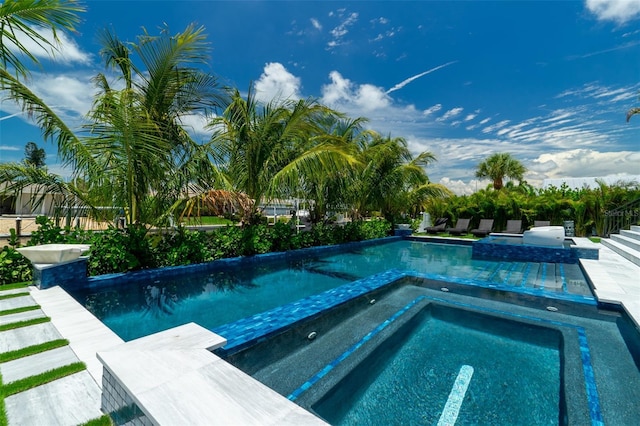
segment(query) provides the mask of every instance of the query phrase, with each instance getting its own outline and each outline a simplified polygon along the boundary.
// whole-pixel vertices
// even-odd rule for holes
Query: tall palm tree
[[[211,152],[209,145],[196,143],[184,129],[181,122],[189,114],[209,115],[225,102],[215,78],[195,67],[207,60],[208,45],[202,29],[189,26],[182,32],[171,36],[166,28],[158,37],[145,34],[139,38],[138,43],[124,43],[108,30],[102,34],[103,49],[101,53],[108,67],[117,69],[123,86],[122,90],[111,87],[105,75],[100,74],[94,79],[100,91],[90,115],[93,123],[85,128],[90,133],[83,141],[86,152],[85,160],[76,170],[77,174],[85,176],[93,185],[93,198],[107,205],[125,206],[127,219],[131,223],[140,222],[153,224],[161,222],[188,195],[190,186],[207,187],[216,179],[216,169],[211,162]],[[132,53],[139,56],[145,68],[139,70],[132,58]]]
[[[361,141],[358,158],[362,164],[351,184],[353,205],[356,216],[372,210],[379,210],[388,220],[395,221],[400,213],[412,212],[413,207],[410,203],[432,196],[440,196],[446,193],[446,189],[438,185],[430,184],[424,167],[435,161],[435,157],[431,152],[425,151],[414,157],[409,150],[405,139],[401,138],[383,137],[374,133],[372,137]]]
[[[521,181],[526,170],[526,169],[518,160],[514,158],[508,153],[497,153],[492,155],[478,165],[476,171],[476,177],[481,178],[490,178],[493,182],[493,188],[497,190],[501,189],[504,185],[503,181],[505,177]]]
[[[310,201],[310,219],[312,223],[318,223],[324,220],[330,210],[348,210],[348,197],[351,183],[357,166],[356,157],[360,139],[370,137],[371,131],[362,128],[368,120],[362,117],[354,119],[344,118],[339,115],[332,114],[325,117],[320,123],[320,132],[313,138],[312,142],[325,148],[333,147],[342,153],[348,161],[341,168],[327,167],[321,167],[312,170],[301,177],[299,186],[303,198]]]
[[[217,151],[217,163],[224,170],[231,189],[245,194],[253,200],[253,205],[244,214],[243,221],[249,223],[257,218],[259,204],[280,197],[292,196],[303,187],[304,177],[316,175],[328,169],[337,169],[342,164],[351,160],[346,153],[336,146],[317,137],[322,133],[319,124],[326,116],[336,113],[312,100],[274,100],[264,105],[257,102],[251,88],[244,99],[237,89],[232,95],[232,101],[222,115],[213,119],[210,126],[216,130],[212,139]]]
[[[638,107],[636,107],[631,109],[627,112],[626,119],[626,120],[628,123],[633,115],[640,114],[640,108]]]

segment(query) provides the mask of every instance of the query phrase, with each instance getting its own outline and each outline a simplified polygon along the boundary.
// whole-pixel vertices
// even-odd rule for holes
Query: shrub
[[[210,256],[213,259],[217,259],[229,257],[236,257],[243,254],[243,232],[242,228],[235,226],[228,226],[226,227],[217,229],[208,235],[208,244]]]
[[[117,229],[112,227],[102,232],[95,233],[91,243],[91,248],[88,267],[89,271],[89,275],[96,275],[119,272],[126,272],[132,270],[152,267],[156,267],[149,240],[146,236],[146,229],[141,226],[132,225],[124,230]]]
[[[280,252],[290,250],[294,247],[293,242],[293,236],[295,232],[291,225],[292,222],[287,223],[281,222],[276,222],[270,230],[270,238],[272,242],[271,250]]]
[[[0,252],[0,285],[10,284],[18,282],[31,281],[32,279],[32,269],[31,262],[13,248],[5,245]]]
[[[247,227],[243,229],[243,255],[263,254],[271,251],[272,243],[271,233],[269,230],[267,225],[260,224]]]
[[[183,227],[179,227],[175,232],[163,234],[155,250],[156,266],[173,266],[200,263],[213,259],[207,243],[208,241],[205,233],[200,231],[192,231],[188,230]]]

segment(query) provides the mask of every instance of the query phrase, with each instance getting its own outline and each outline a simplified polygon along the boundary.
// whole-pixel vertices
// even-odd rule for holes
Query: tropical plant
[[[298,187],[303,198],[309,201],[309,219],[314,224],[329,220],[329,211],[348,211],[348,201],[350,186],[355,176],[355,172],[360,164],[352,162],[348,167],[335,168],[323,167],[312,170],[308,173],[304,173],[299,182]],[[314,138],[316,142],[323,143],[327,146],[339,147],[351,156],[357,155],[357,147],[361,145],[362,140],[372,137],[375,133],[369,130],[364,130],[363,126],[367,120],[362,117],[354,119],[343,118],[335,115],[328,115],[320,123],[320,133]]]
[[[32,267],[29,261],[13,247],[5,246],[0,251],[0,285],[9,284],[19,282],[30,281],[32,278]]]
[[[413,213],[417,204],[422,205],[429,197],[442,196],[449,193],[443,186],[431,184],[424,168],[436,159],[432,153],[425,151],[414,157],[408,148],[406,141],[402,138],[383,137],[374,133],[373,137],[360,140],[358,159],[361,165],[356,170],[349,185],[351,189],[350,195],[355,217],[359,217],[369,211],[380,211],[385,218],[396,224],[400,214]]]
[[[243,223],[258,223],[258,206],[277,197],[290,197],[300,190],[304,177],[339,169],[352,160],[342,148],[318,138],[321,133],[318,122],[335,112],[311,100],[274,100],[264,105],[257,101],[251,89],[244,99],[236,89],[231,96],[231,102],[222,115],[213,119],[210,126],[215,132],[210,142],[215,146],[217,163],[225,173],[228,189],[245,194],[252,200],[252,204],[243,213]]]
[[[476,172],[476,177],[481,178],[490,178],[493,182],[493,188],[497,190],[501,189],[504,185],[503,181],[505,177],[521,181],[526,170],[526,169],[518,160],[514,158],[508,153],[497,153],[492,155],[478,165]]]
[[[25,147],[25,156],[24,160],[25,164],[38,168],[45,167],[45,162],[46,154],[44,149],[39,147],[33,142],[28,142]]]
[[[195,142],[181,124],[185,117],[196,114],[208,116],[224,103],[224,97],[213,76],[196,67],[207,62],[208,48],[203,30],[190,25],[183,32],[173,35],[165,28],[159,36],[141,35],[137,43],[125,43],[107,30],[102,35],[103,48],[101,53],[108,67],[118,70],[124,88],[118,90],[110,86],[105,75],[100,74],[94,79],[100,91],[89,118],[94,122],[85,129],[90,133],[84,140],[85,156],[76,170],[76,175],[85,177],[90,184],[90,200],[99,200],[100,204],[124,208],[128,223],[161,224],[187,196],[191,185],[207,187],[217,179],[216,167],[210,162],[210,147]],[[133,53],[137,54],[145,68],[139,70],[132,58]]]
[[[60,157],[64,163],[72,160],[73,156],[69,154],[73,147],[79,145],[79,140],[73,132],[45,102],[29,89],[30,65],[40,66],[40,63],[35,53],[28,48],[29,44],[34,43],[53,56],[58,50],[60,32],[73,32],[80,21],[79,14],[85,10],[79,1],[71,0],[5,0],[0,6],[0,94],[4,100],[13,101],[31,116],[41,129],[44,139],[52,141],[57,145]],[[12,184],[3,188],[2,193],[7,194],[20,192],[24,186],[35,182],[29,182],[30,168],[26,168],[22,184],[10,181],[20,169],[20,165],[4,163],[0,167],[11,169],[0,177],[0,182]],[[38,178],[42,177],[42,173],[36,173]]]

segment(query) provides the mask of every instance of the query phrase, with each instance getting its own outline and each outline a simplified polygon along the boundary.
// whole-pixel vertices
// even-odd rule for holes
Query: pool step
[[[498,263],[478,274],[475,278],[492,283],[516,287],[533,288],[554,292],[566,292],[574,294],[578,294],[589,295],[590,293],[585,279],[580,269],[579,265],[529,262],[514,262],[511,267],[505,269],[505,263]]]

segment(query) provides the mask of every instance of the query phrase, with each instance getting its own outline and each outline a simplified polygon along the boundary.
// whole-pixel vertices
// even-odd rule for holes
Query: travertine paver
[[[62,425],[78,425],[104,415],[100,410],[100,389],[87,371],[77,373],[5,398],[5,405],[9,426],[16,425],[45,425],[49,426]]]
[[[37,310],[33,310],[6,315],[0,315],[0,325],[4,325],[33,319],[37,318],[46,317],[43,311],[39,309],[35,309]]]
[[[0,287],[0,296],[8,295],[12,294],[27,293],[30,291],[27,287],[16,288],[7,290],[2,289],[2,287]]]
[[[5,384],[42,373],[56,368],[75,363],[79,361],[75,354],[68,346],[58,348],[0,364],[0,373]]]
[[[37,304],[32,297],[28,294],[24,296],[13,297],[5,299],[0,299],[0,311],[4,311],[12,309],[20,308],[28,306],[33,306]]]
[[[61,335],[51,323],[44,323],[0,332],[0,353],[21,349],[30,346],[58,339],[62,339]]]

